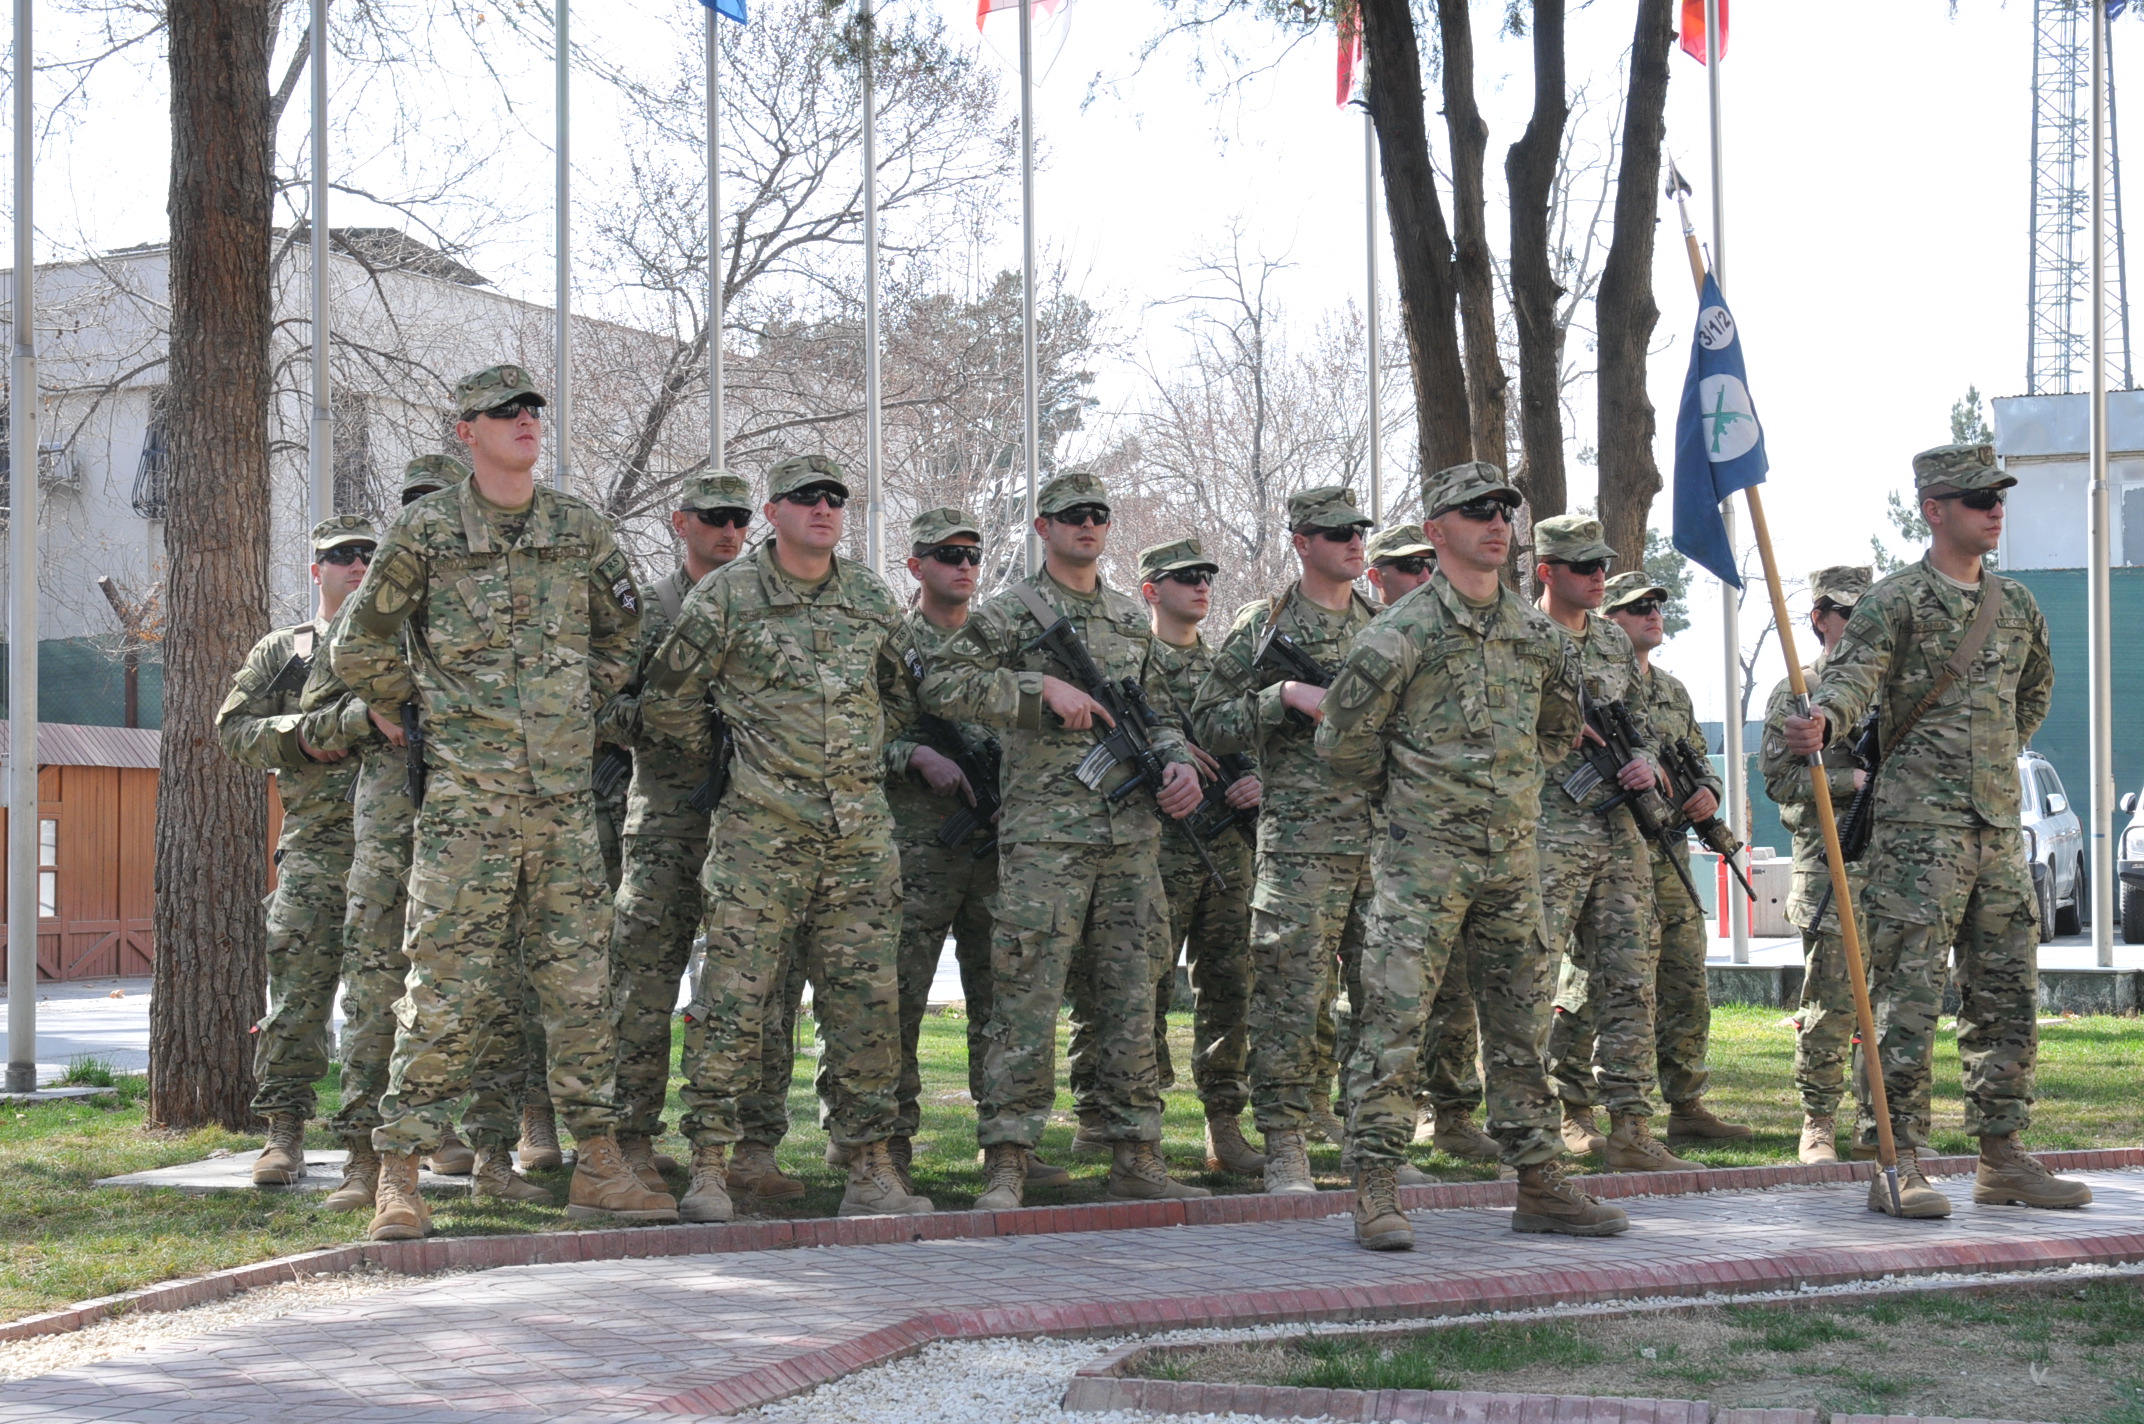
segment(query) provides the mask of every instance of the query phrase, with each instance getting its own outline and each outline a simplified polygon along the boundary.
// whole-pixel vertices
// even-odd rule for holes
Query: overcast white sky
[[[1767,502],[1786,570],[1864,559],[1888,490],[1907,484],[1912,452],[1947,439],[1948,407],[1970,384],[1993,396],[2023,387],[2031,53],[2028,0],[1962,0],[1953,20],[1944,0],[1894,0],[1849,10],[1774,0],[1737,6],[1725,78],[1728,238],[1724,267],[1772,460]],[[1224,98],[1192,75],[1192,50],[1169,47],[1140,65],[1136,53],[1161,24],[1162,11],[1117,0],[1075,0],[1069,42],[1036,102],[1051,158],[1038,190],[1041,227],[1093,300],[1120,304],[1135,340],[1141,302],[1177,290],[1185,260],[1239,215],[1258,243],[1294,258],[1282,298],[1303,323],[1362,292],[1363,142],[1360,115],[1333,108],[1334,42],[1329,34],[1294,46],[1241,28],[1268,68]],[[112,246],[160,237],[169,139],[160,69],[98,86],[93,103],[42,155],[39,226],[57,242]],[[527,220],[474,255],[474,265],[512,292],[549,300],[549,67],[532,57],[517,117],[532,137],[518,175]],[[1663,211],[1655,289],[1663,314],[1652,380],[1665,470],[1695,304],[1671,208]],[[1495,177],[1532,101],[1528,42],[1494,36],[1503,3],[1477,3],[1479,96],[1491,129],[1489,167]],[[1597,126],[1620,101],[1615,70],[1630,40],[1631,5],[1594,0],[1570,19],[1570,77],[1598,95]],[[1676,53],[1669,99],[1668,143],[1698,191],[1699,232],[1710,234],[1704,68]],[[1701,717],[1721,712],[1721,644],[1717,586],[1701,576],[1693,597],[1694,625],[1661,656],[1691,684]],[[574,14],[578,44],[642,64],[672,43],[667,10],[585,5]],[[574,148],[583,194],[599,184],[616,149],[595,83],[578,90]],[[971,0],[921,0],[940,7],[959,42],[978,44]],[[1122,369],[1105,375],[1104,398],[1121,400],[1133,383]],[[481,89],[447,84],[441,98],[460,107]],[[1589,471],[1573,465],[1574,501],[1589,498]],[[1781,672],[1775,657],[1759,672],[1760,695]],[[2144,27],[2122,23],[2117,36],[2144,44]],[[1504,224],[1491,199],[1492,239],[1502,248]],[[338,224],[363,220],[354,203],[333,213]],[[1589,411],[1573,445],[1594,443]],[[302,116],[285,131],[302,144]]]

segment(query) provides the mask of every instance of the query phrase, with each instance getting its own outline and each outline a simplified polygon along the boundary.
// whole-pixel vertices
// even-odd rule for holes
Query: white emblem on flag
[[[1731,375],[1717,374],[1702,378],[1699,386],[1701,426],[1708,460],[1716,464],[1736,459],[1756,446],[1760,437],[1759,425],[1746,389],[1741,380]]]
[[[1725,308],[1718,306],[1704,308],[1698,326],[1698,338],[1704,349],[1717,351],[1725,349],[1734,343],[1737,334],[1733,317]]]

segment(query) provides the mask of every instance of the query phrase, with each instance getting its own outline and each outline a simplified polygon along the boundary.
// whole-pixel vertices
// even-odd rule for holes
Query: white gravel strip
[[[15,1381],[123,1355],[310,1308],[394,1290],[462,1271],[423,1277],[363,1268],[250,1290],[220,1300],[177,1311],[118,1315],[74,1331],[0,1344],[0,1382]]]

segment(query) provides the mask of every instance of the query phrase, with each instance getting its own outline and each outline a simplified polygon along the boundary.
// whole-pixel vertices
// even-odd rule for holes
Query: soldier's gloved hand
[[[1682,804],[1684,812],[1692,821],[1702,821],[1712,816],[1718,808],[1717,798],[1708,788],[1700,788]]]
[[[1157,801],[1164,813],[1174,819],[1183,819],[1201,804],[1203,797],[1196,770],[1189,763],[1170,763],[1164,772],[1163,783],[1157,794]]]
[[[1233,810],[1249,810],[1262,804],[1262,785],[1256,776],[1243,776],[1228,787],[1224,799]]]
[[[1280,698],[1284,706],[1314,721],[1322,721],[1322,703],[1328,690],[1297,681],[1287,681],[1281,684]]]
[[[1658,778],[1650,762],[1642,756],[1637,756],[1621,768],[1618,775],[1619,784],[1627,790],[1641,791],[1653,788]]]
[[[1805,758],[1821,755],[1828,741],[1828,726],[1823,712],[1812,712],[1811,716],[1788,715],[1784,725],[1784,738],[1790,751],[1796,756]]]
[[[910,767],[919,774],[932,794],[943,797],[962,796],[971,807],[977,803],[972,787],[956,762],[931,748],[919,746],[911,754]]]
[[[1060,679],[1045,674],[1042,682],[1041,701],[1069,730],[1087,730],[1098,716],[1106,726],[1114,727],[1114,720],[1103,706],[1085,692]]]

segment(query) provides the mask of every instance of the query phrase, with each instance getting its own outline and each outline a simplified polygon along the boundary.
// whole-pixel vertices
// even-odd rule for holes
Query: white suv
[[[2139,793],[2131,792],[2120,798],[2120,810],[2130,813],[2131,819],[2118,844],[2117,859],[2119,891],[2120,923],[2123,941],[2129,944],[2144,944],[2144,810]]]
[[[2071,805],[2054,768],[2042,755],[2028,748],[2016,759],[2022,794],[2021,813],[2025,851],[2035,890],[2042,942],[2081,931],[2088,900],[2083,824]]]

